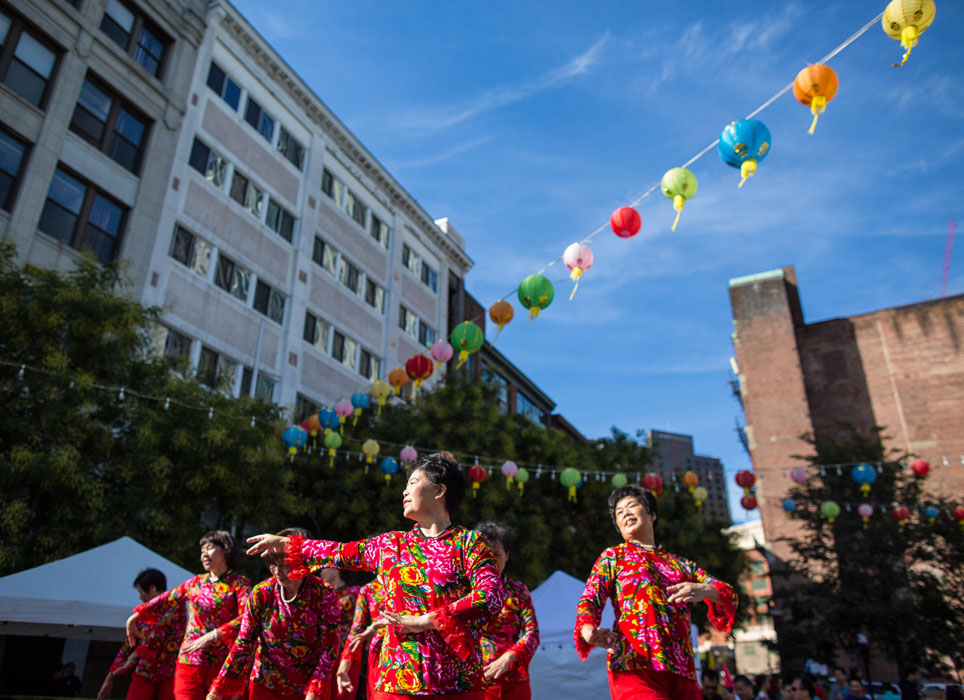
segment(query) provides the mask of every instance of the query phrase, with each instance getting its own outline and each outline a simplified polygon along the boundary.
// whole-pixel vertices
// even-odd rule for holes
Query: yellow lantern
[[[882,27],[886,34],[892,38],[901,42],[902,47],[906,49],[901,62],[893,66],[902,66],[910,56],[911,50],[917,43],[919,37],[932,23],[936,13],[936,8],[934,0],[892,0],[885,9],[882,20]]]
[[[368,466],[372,463],[374,458],[379,454],[380,450],[379,443],[373,439],[368,439],[363,442],[361,450],[366,455],[365,473],[368,474]]]
[[[374,381],[371,388],[371,392],[378,402],[378,414],[381,415],[382,408],[385,404],[388,397],[391,393],[392,389],[385,381],[379,379]]]
[[[708,492],[705,488],[701,486],[697,486],[693,491],[693,497],[697,508],[701,508],[702,504],[708,497]]]

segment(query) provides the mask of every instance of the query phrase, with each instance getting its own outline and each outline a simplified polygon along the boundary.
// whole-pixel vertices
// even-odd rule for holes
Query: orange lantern
[[[422,382],[431,377],[434,371],[434,363],[429,357],[423,354],[416,354],[407,360],[405,368],[408,376],[413,382],[416,393],[421,386]]]
[[[389,383],[393,388],[396,395],[400,393],[401,389],[409,380],[409,376],[405,369],[398,367],[389,372],[388,379]]]
[[[838,79],[836,73],[826,65],[820,64],[815,64],[802,69],[797,75],[793,87],[794,96],[800,103],[811,108],[811,112],[814,116],[808,133],[813,134],[819,115],[824,112],[827,103],[832,100],[838,90]]]
[[[699,483],[699,477],[694,471],[688,471],[683,475],[682,480],[683,484],[687,487],[690,493],[692,494],[695,488]]]
[[[492,305],[489,310],[489,316],[492,321],[497,324],[498,328],[495,338],[493,338],[493,342],[497,339],[502,330],[514,317],[514,310],[511,304],[503,300],[499,300]]]

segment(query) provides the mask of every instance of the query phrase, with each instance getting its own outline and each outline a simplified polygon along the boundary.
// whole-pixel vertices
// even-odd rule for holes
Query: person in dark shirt
[[[713,669],[703,669],[701,677],[702,692],[704,700],[722,700],[721,696],[718,691],[720,677],[719,672]]]
[[[920,700],[921,696],[920,690],[921,684],[921,677],[920,670],[915,666],[906,666],[904,675],[905,679],[900,685],[902,700]]]

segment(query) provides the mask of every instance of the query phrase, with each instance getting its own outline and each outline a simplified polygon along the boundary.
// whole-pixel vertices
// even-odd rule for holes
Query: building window
[[[213,249],[211,245],[176,223],[170,251],[170,256],[201,276],[206,278]]]
[[[425,323],[420,321],[419,324],[418,338],[419,342],[429,348],[436,340],[436,331]]]
[[[207,85],[225,101],[233,110],[237,111],[239,105],[241,93],[241,87],[234,81],[226,75],[225,71],[212,61],[209,70],[209,74],[207,80]]]
[[[352,291],[356,296],[359,292],[361,275],[359,269],[342,257],[340,262],[338,274],[339,281]]]
[[[350,369],[354,370],[356,365],[357,343],[336,330],[333,332],[332,351],[332,357],[339,362]]]
[[[166,50],[170,41],[143,13],[136,13],[117,0],[108,0],[101,26],[101,30],[106,34],[125,51],[133,56],[134,60],[153,76],[159,76]]]
[[[112,93],[101,83],[88,77],[84,82],[71,121],[70,128],[128,170],[137,174],[142,154],[149,121],[137,113],[132,107]]]
[[[275,385],[275,381],[259,371],[254,397],[267,402],[273,401]],[[250,396],[253,373],[252,369],[248,367],[244,367],[242,373],[242,377],[240,393],[243,396]]]
[[[284,317],[285,297],[279,292],[260,280],[258,280],[256,285],[254,301],[254,309],[279,324],[283,324]]]
[[[337,253],[332,246],[316,236],[314,243],[312,258],[315,263],[321,266],[334,276],[337,272]]]
[[[214,281],[216,285],[242,301],[247,302],[251,273],[222,254],[219,254]]]
[[[373,308],[380,314],[384,313],[385,301],[385,291],[371,279],[366,279],[365,290],[365,302]]]
[[[284,127],[280,127],[279,139],[276,149],[296,167],[301,170],[303,166],[304,148]]]
[[[486,366],[482,374],[486,381],[492,383],[495,387],[498,399],[503,412],[508,411],[508,381],[502,375]]]
[[[156,354],[171,358],[178,358],[188,356],[191,349],[191,339],[187,336],[178,332],[171,328],[162,324],[156,324],[153,341],[153,350]]]
[[[424,284],[430,288],[433,292],[437,291],[437,272],[431,268],[426,264],[421,264],[421,279]]]
[[[119,246],[121,230],[128,210],[96,189],[58,167],[54,174],[38,227],[46,233],[78,250],[91,250],[99,262],[104,263],[114,260]]]
[[[402,264],[414,274],[417,276],[420,274],[420,256],[405,243],[402,250]]]
[[[751,583],[751,591],[764,591],[768,589],[768,583],[766,578],[762,578],[760,579],[754,579]]]
[[[749,562],[749,569],[751,574],[756,575],[762,575],[766,574],[766,566],[765,562],[761,560],[751,559]]]
[[[327,352],[330,324],[310,313],[306,311],[303,338],[314,347],[323,352]]]
[[[295,423],[300,423],[309,417],[318,413],[320,409],[320,405],[300,394],[297,394],[293,418]]]
[[[418,339],[418,327],[419,325],[417,316],[403,306],[400,306],[399,319],[399,327],[408,335],[413,339]]]
[[[536,423],[542,423],[543,417],[543,412],[530,400],[521,392],[517,392],[516,397],[516,412],[521,415]]]
[[[208,387],[215,388],[217,381],[217,374],[219,355],[217,352],[206,346],[202,346],[197,371],[197,377],[200,382]]]
[[[230,191],[230,197],[237,202],[254,216],[260,219],[262,213],[264,192],[256,186],[245,176],[235,169]]]
[[[249,96],[244,117],[247,122],[252,126],[270,143],[273,138],[275,121],[258,103]]]
[[[381,246],[387,249],[389,244],[389,226],[384,222],[379,219],[376,215],[372,214],[371,219],[370,234]]]
[[[373,381],[379,379],[381,370],[381,360],[363,348],[360,351],[359,373],[368,380]]]
[[[25,143],[0,130],[0,208],[11,211],[23,169],[27,147]]]
[[[45,103],[49,85],[56,66],[58,54],[48,42],[25,28],[22,21],[0,11],[0,78],[11,89],[29,102],[42,109]]]
[[[327,168],[323,169],[322,183],[321,188],[323,193],[332,198],[333,198],[335,176]]]
[[[268,226],[286,240],[292,243],[295,218],[273,199],[269,199],[266,222]]]
[[[195,138],[189,160],[189,164],[217,187],[221,187],[225,180],[227,162],[222,155]]]
[[[344,208],[347,214],[357,223],[364,228],[367,215],[367,208],[353,192],[348,191],[344,201]]]

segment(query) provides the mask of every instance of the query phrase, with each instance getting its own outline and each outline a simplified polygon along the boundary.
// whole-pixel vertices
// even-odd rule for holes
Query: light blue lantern
[[[329,431],[338,428],[340,424],[340,418],[335,410],[331,408],[324,408],[318,414],[320,423],[326,434]]]
[[[356,392],[350,396],[351,403],[354,408],[353,426],[357,424],[358,419],[364,409],[369,407],[370,402],[370,397],[367,393],[361,392]]]
[[[764,123],[755,119],[741,119],[725,127],[721,134],[718,145],[718,152],[725,163],[733,167],[740,168],[742,177],[738,187],[743,186],[747,178],[754,174],[758,163],[764,159],[770,150],[771,142],[770,132]]]
[[[930,505],[924,508],[924,513],[927,518],[929,523],[933,524],[939,514],[938,508],[932,505]]]
[[[782,506],[786,513],[790,513],[794,511],[796,507],[796,504],[794,500],[790,498],[787,498],[782,501]]]
[[[385,477],[387,484],[390,483],[392,475],[396,474],[399,469],[398,461],[391,457],[387,457],[381,461],[380,467]]]
[[[304,429],[297,425],[292,425],[284,431],[282,438],[285,443],[288,447],[288,451],[290,456],[290,461],[293,461],[294,456],[300,447],[304,446],[307,440],[307,433]]]

